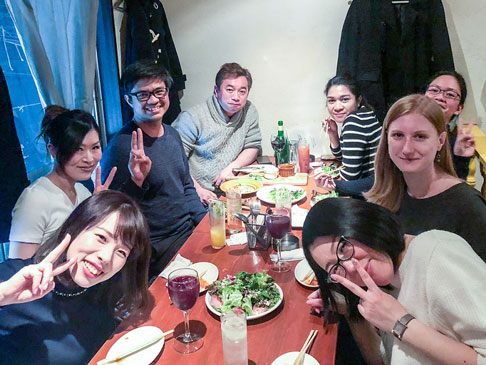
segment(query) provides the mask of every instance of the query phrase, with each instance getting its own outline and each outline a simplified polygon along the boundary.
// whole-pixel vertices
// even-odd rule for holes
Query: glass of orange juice
[[[225,209],[224,202],[220,200],[210,200],[209,206],[210,224],[210,229],[211,243],[212,247],[216,249],[220,249],[224,247],[226,238],[225,225]]]

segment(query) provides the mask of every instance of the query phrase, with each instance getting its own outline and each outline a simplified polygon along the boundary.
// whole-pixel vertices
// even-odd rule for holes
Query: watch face
[[[397,321],[394,326],[392,330],[393,335],[400,340],[401,340],[402,337],[404,332],[407,328],[407,326],[403,324],[399,321]]]

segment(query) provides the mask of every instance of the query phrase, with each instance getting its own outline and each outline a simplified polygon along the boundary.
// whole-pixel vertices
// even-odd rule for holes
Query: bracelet
[[[407,328],[407,324],[412,320],[416,318],[410,314],[407,313],[407,314],[402,317],[398,320],[396,322],[392,330],[393,335],[399,340],[401,341],[404,333]]]

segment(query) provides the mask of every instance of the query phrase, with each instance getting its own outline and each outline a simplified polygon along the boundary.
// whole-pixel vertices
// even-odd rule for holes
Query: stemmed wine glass
[[[179,352],[185,354],[191,353],[200,349],[203,345],[203,338],[199,335],[193,332],[190,332],[189,323],[189,316],[188,312],[195,304],[199,296],[200,288],[198,274],[196,270],[188,268],[181,268],[171,272],[168,277],[168,284],[169,296],[176,308],[183,311],[184,315],[184,320],[185,332],[176,337],[174,343],[174,349]]]
[[[280,156],[281,153],[285,147],[285,139],[280,136],[276,133],[272,134],[271,135],[271,143],[272,147],[276,154],[276,159],[275,164],[277,167],[279,166]]]
[[[282,208],[275,208],[271,214],[267,214],[266,219],[266,225],[269,232],[272,237],[276,239],[277,249],[277,260],[271,268],[272,271],[279,272],[286,272],[290,270],[290,266],[288,263],[281,261],[281,240],[290,229],[290,210],[287,208],[280,207]]]

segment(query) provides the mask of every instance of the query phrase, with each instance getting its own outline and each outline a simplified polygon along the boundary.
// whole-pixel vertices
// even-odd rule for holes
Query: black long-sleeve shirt
[[[132,134],[138,127],[133,121],[123,127],[117,135],[111,140],[103,154],[101,163],[102,169],[102,180],[106,179],[113,165],[118,168],[110,189],[123,191],[134,198],[140,205],[149,225],[151,241],[158,240],[177,235],[185,230],[190,221],[196,226],[204,216],[206,212],[195,190],[180,137],[176,130],[169,126],[164,124],[164,135],[158,138],[153,138],[143,133],[143,141],[145,154],[151,159],[152,163],[151,169],[141,189],[132,181],[128,166]]]

